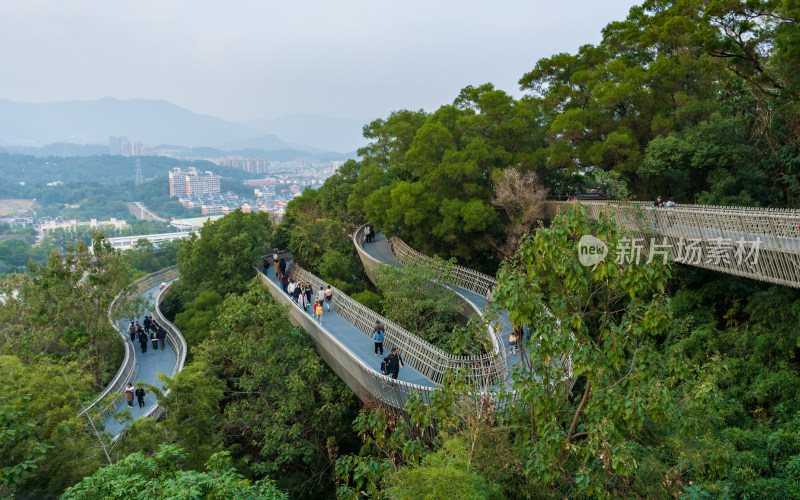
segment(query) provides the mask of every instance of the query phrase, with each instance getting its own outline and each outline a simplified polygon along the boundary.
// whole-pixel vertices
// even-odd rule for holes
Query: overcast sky
[[[634,0],[505,1],[369,0],[304,1],[238,0],[219,1],[159,0],[120,1],[0,0],[0,99],[34,102],[110,97],[162,99],[195,111],[233,120],[272,118],[291,113],[307,113],[370,120],[400,109],[434,109],[453,100],[463,86],[489,83],[520,96],[517,81],[541,58],[560,52],[574,52],[582,44],[599,42],[601,29],[610,21],[624,19]]]

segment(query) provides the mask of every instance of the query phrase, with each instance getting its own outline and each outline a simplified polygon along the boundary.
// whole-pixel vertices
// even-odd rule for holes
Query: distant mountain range
[[[108,97],[100,100],[39,103],[26,103],[0,99],[0,147],[12,153],[59,156],[100,154],[108,153],[108,136],[123,136],[150,146],[158,144],[175,144],[187,148],[215,148],[226,152],[248,150],[271,151],[294,151],[295,156],[317,156],[328,151],[351,152],[364,144],[361,134],[361,124],[355,120],[309,115],[291,115],[276,119],[256,120],[243,124],[196,113],[162,100],[120,100]]]
[[[260,129],[266,133],[276,135],[282,139],[292,143],[309,144],[326,151],[354,151],[363,146],[367,143],[362,134],[363,126],[367,123],[357,120],[317,115],[301,114],[293,114],[274,119],[263,119],[246,121],[242,124]]]

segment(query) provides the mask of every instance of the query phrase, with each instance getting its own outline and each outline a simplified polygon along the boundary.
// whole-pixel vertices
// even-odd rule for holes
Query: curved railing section
[[[116,296],[107,310],[107,318],[119,335],[119,339],[125,351],[123,362],[114,378],[100,395],[80,412],[78,416],[83,416],[92,409],[99,409],[99,419],[103,421],[112,415],[122,400],[121,394],[128,383],[134,383],[136,376],[136,359],[132,344],[128,341],[129,337],[119,326],[119,314],[123,305],[146,290],[160,283],[177,277],[177,270],[174,266],[148,275],[134,282],[130,288]],[[118,393],[119,395],[111,399],[107,399],[110,394]]]
[[[465,267],[453,264],[450,279],[450,284],[462,287],[486,297],[490,289],[496,286],[497,282],[493,277]],[[397,236],[392,236],[391,243],[393,252],[401,261],[412,260],[417,260],[428,263],[433,263],[432,259],[407,245],[402,239]]]
[[[435,371],[436,380],[441,380],[445,371],[458,369],[467,373],[474,372],[484,373],[488,368],[491,374],[491,379],[498,381],[505,380],[508,376],[507,357],[502,341],[493,327],[489,326],[488,331],[489,338],[492,343],[492,352],[478,356],[456,356],[448,353],[420,339],[416,335],[403,330],[409,338],[403,338],[402,341],[412,342],[411,337],[418,342],[423,342],[429,347],[426,355],[436,367],[444,367],[443,371]],[[459,286],[484,296],[488,294],[489,289],[497,283],[492,277],[461,266],[453,265],[453,272],[448,284]],[[430,264],[434,261],[430,258],[412,249],[397,237],[393,237],[391,243],[394,254],[401,261],[415,260]],[[366,252],[363,248],[365,238],[364,234],[365,224],[355,232],[353,238],[356,249],[373,283],[375,278],[371,274],[374,268],[381,263]],[[477,315],[482,315],[481,311],[470,301],[456,291],[464,303],[468,304],[474,310]]]
[[[378,372],[372,367],[352,353],[347,347],[286,295],[278,284],[258,270],[258,276],[270,289],[272,296],[281,304],[289,307],[289,314],[292,322],[305,330],[313,339],[317,347],[317,351],[329,367],[362,399],[371,399],[399,410],[404,409],[406,403],[412,394],[416,394],[427,404],[434,388],[393,379]],[[355,324],[363,331],[367,325],[371,333],[375,319],[383,318],[344,294],[340,290],[334,289],[333,304],[336,312]],[[325,282],[297,266],[290,266],[287,272],[292,278],[312,283],[315,287],[326,286]],[[403,345],[403,358],[405,362],[419,370],[416,356],[412,356],[409,346]],[[384,344],[388,347],[392,347],[388,324]],[[360,315],[360,319],[355,318]]]
[[[442,384],[445,372],[460,370],[470,383],[483,387],[505,380],[507,373],[505,365],[500,366],[495,357],[490,355],[478,356],[461,356],[450,354],[422,339],[351,298],[341,291],[331,286],[334,291],[334,306],[338,314],[355,326],[370,340],[376,320],[380,320],[385,326],[384,346],[390,350],[394,347],[403,348],[403,360],[437,385]],[[328,283],[311,273],[292,263],[287,272],[293,279],[310,282],[316,289],[320,286],[327,287]]]
[[[596,218],[607,207],[614,207],[618,223],[632,232],[633,236],[649,243],[653,240],[668,249],[668,256],[676,262],[767,282],[800,288],[800,210],[697,205],[681,205],[669,208],[656,208],[647,203],[639,202],[633,204],[638,210],[625,209],[625,205],[612,201],[579,201],[591,217]],[[545,212],[551,219],[566,202],[545,202]]]

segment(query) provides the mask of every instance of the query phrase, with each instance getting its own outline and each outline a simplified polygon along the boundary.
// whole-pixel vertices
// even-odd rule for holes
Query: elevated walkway
[[[385,323],[387,332],[384,341],[384,356],[388,355],[392,347],[399,347],[405,367],[400,369],[397,381],[379,372],[381,358],[374,355],[374,343],[370,337],[375,322],[380,316],[334,288],[333,311],[325,311],[320,325],[314,317],[292,301],[276,281],[273,270],[267,275],[259,270],[258,275],[275,299],[281,304],[287,306],[291,322],[305,330],[314,342],[317,351],[326,363],[351,389],[359,398],[402,410],[412,395],[416,395],[427,403],[431,392],[438,384],[424,370],[425,365],[406,344],[396,342],[398,337],[391,335],[395,328],[391,323]],[[327,286],[323,281],[299,267],[291,264],[287,273],[297,281],[310,282],[316,294],[320,286]]]
[[[354,357],[370,367],[376,374],[380,374],[380,364],[383,358],[374,353],[374,342],[369,334],[360,330],[346,319],[336,312],[336,307],[341,301],[334,300],[334,305],[331,311],[325,310],[320,323],[317,323],[316,328],[324,330],[342,344]],[[428,387],[435,387],[436,384],[408,363],[406,356],[401,348],[400,353],[406,367],[401,368],[397,380]],[[284,294],[274,274],[274,270],[270,268],[265,276],[270,282],[270,290],[279,290],[286,300],[280,301],[291,306],[293,318],[298,312],[316,323],[315,315],[305,311],[300,306],[289,299],[288,295]],[[384,345],[384,357],[390,354],[391,350]],[[319,285],[314,288],[314,297],[319,290]],[[294,274],[299,276],[299,272]]]
[[[116,422],[114,415],[128,407],[122,394],[128,383],[144,382],[160,388],[162,385],[157,376],[159,372],[172,375],[181,370],[184,364],[187,351],[186,342],[179,330],[165,319],[158,308],[158,304],[165,291],[159,288],[162,282],[172,283],[178,276],[176,268],[171,267],[146,276],[137,281],[126,291],[117,296],[108,308],[107,315],[109,321],[118,333],[125,354],[123,362],[114,378],[98,397],[81,411],[78,418],[86,418],[87,414],[117,440],[128,424]],[[140,320],[149,313],[167,332],[165,350],[152,351],[152,342],[148,343],[148,352],[142,355],[138,342],[134,345],[130,340],[127,330],[131,320],[123,317],[124,305],[138,296],[145,299],[148,305]],[[134,420],[143,417],[159,417],[164,409],[157,405],[155,394],[148,390],[145,408],[139,409],[136,401],[131,411]]]
[[[401,257],[396,256],[392,246],[392,242],[381,233],[376,233],[371,243],[366,243],[361,235],[362,231],[358,231],[354,240],[359,252],[368,256],[376,262],[402,267]],[[518,349],[515,354],[511,354],[508,343],[508,338],[513,329],[507,310],[500,310],[494,318],[491,326],[496,334],[496,339],[499,349],[503,350],[506,367],[506,382],[510,386],[513,366],[520,361],[521,355]],[[471,289],[455,284],[447,285],[465,299],[474,305],[479,312],[485,315],[488,311],[487,288],[480,285]],[[495,279],[484,275],[481,279],[491,286],[496,285]],[[372,268],[373,262],[365,262],[361,262]],[[483,294],[474,290],[480,289],[487,290]],[[374,278],[370,276],[374,282]]]
[[[545,202],[545,214],[552,219],[561,208],[577,202],[586,208],[588,215],[596,219],[603,210],[610,208],[615,211],[618,224],[629,230],[644,243],[642,252],[645,256],[651,243],[666,246],[669,258],[679,263],[800,289],[800,210],[694,205],[681,205],[670,208],[657,208],[647,203],[636,203],[631,206],[626,206],[614,201],[584,201],[573,202]]]
[[[158,376],[159,372],[173,376],[178,358],[177,354],[170,344],[166,343],[163,351],[160,346],[158,350],[153,349],[152,342],[148,342],[147,352],[142,353],[138,341],[132,343],[136,367],[136,374],[135,381],[131,382],[135,387],[138,382],[144,382],[160,389],[164,386]],[[149,388],[145,388],[147,393],[145,397],[145,406],[140,409],[136,400],[131,409],[124,400],[119,403],[113,414],[108,416],[103,423],[105,431],[113,435],[117,435],[129,424],[125,422],[116,422],[115,417],[122,411],[129,409],[134,420],[143,417],[152,415],[157,407],[158,403],[155,395]],[[148,307],[139,318],[121,318],[117,320],[118,331],[126,332],[131,320],[142,322],[145,315],[154,316],[161,292],[160,285],[156,285],[138,294],[148,302]],[[131,343],[128,337],[127,343]]]

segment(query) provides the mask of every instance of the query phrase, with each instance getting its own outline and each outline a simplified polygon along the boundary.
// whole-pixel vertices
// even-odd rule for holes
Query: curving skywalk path
[[[359,250],[376,261],[384,264],[402,267],[401,258],[394,253],[391,241],[381,233],[375,234],[373,242],[367,243],[360,237],[361,231],[356,232],[356,245]],[[521,355],[519,349],[512,356],[507,340],[513,328],[507,310],[498,311],[491,325],[496,334],[500,349],[506,350],[505,358],[507,373],[505,381],[508,387],[512,382],[511,376],[514,364],[520,361]],[[482,314],[486,314],[489,305],[487,295],[472,290],[455,284],[447,284],[451,289],[468,301]],[[489,281],[496,285],[491,277],[485,276],[484,280]]]
[[[288,306],[291,321],[304,329],[311,337],[319,354],[341,379],[364,401],[371,401],[402,410],[412,393],[427,403],[432,391],[440,387],[447,372],[460,370],[470,383],[480,388],[481,392],[509,388],[511,368],[520,355],[509,356],[507,342],[502,341],[500,332],[507,336],[511,328],[507,314],[501,314],[489,329],[491,352],[476,356],[459,356],[445,352],[367,308],[334,288],[333,310],[324,312],[321,324],[310,314],[292,301],[275,278],[274,271],[270,267],[265,274],[259,269],[259,275],[274,297],[281,303]],[[465,301],[467,314],[482,314],[487,306],[486,291],[496,283],[493,278],[464,268],[457,268],[461,282],[471,282],[470,287],[450,286]],[[373,244],[364,245],[363,226],[354,234],[354,242],[368,273],[379,263],[399,265],[404,256],[398,256],[380,235]],[[397,380],[392,380],[379,372],[381,358],[375,355],[371,333],[376,320],[380,320],[385,326],[384,355],[388,355],[392,347],[398,347],[405,364]],[[294,281],[311,282],[315,294],[328,284],[298,266],[290,264],[287,273]],[[405,256],[414,251],[405,247]],[[403,244],[396,239],[395,246]]]
[[[469,381],[486,390],[508,388],[513,367],[521,355],[510,356],[507,340],[511,327],[507,312],[501,311],[489,328],[493,351],[482,356],[453,356],[425,342],[335,289],[334,311],[325,311],[321,324],[289,299],[270,271],[258,274],[278,301],[288,306],[291,321],[305,329],[312,338],[321,357],[360,398],[402,409],[413,393],[427,403],[432,391],[441,385],[445,372],[461,369]],[[690,205],[667,209],[656,209],[646,204],[639,204],[642,211],[617,211],[617,221],[645,240],[664,237],[673,248],[683,240],[700,240],[700,262],[683,261],[670,254],[678,262],[754,279],[800,288],[800,211]],[[150,299],[150,311],[167,330],[167,349],[142,355],[137,345],[131,345],[126,332],[129,320],[119,318],[118,305],[127,298],[119,295],[109,308],[108,317],[120,334],[125,350],[125,360],[111,383],[79,416],[83,417],[90,411],[109,433],[118,437],[126,425],[115,422],[113,416],[128,407],[119,395],[128,382],[142,381],[160,387],[156,373],[176,374],[182,368],[186,354],[186,344],[180,332],[162,316],[157,306],[159,282],[177,278],[177,270],[170,268],[147,276],[134,284],[136,294]],[[364,244],[363,226],[354,235],[353,239],[368,275],[377,263],[400,265],[405,258],[427,258],[405,245],[398,237],[389,242],[379,234],[374,243]],[[450,285],[475,311],[486,312],[488,288],[496,283],[492,277],[456,266],[456,284]],[[386,326],[385,356],[393,346],[399,347],[405,363],[396,381],[379,373],[381,357],[375,356],[371,332],[377,318]],[[732,249],[728,248],[727,258],[711,261],[715,240],[760,240],[758,262],[734,263]],[[131,412],[134,418],[158,417],[164,410],[156,404],[154,394],[148,394],[146,408],[140,410],[136,404]],[[315,292],[326,283],[297,266],[290,266],[289,275],[296,280],[312,283]],[[607,201],[581,201],[590,216],[597,218],[606,207],[616,203]],[[553,218],[565,202],[546,202],[544,212]]]
[[[142,354],[139,341],[131,342],[129,338],[125,342],[132,344],[136,368],[134,388],[139,381],[162,389],[164,383],[158,378],[159,373],[173,375],[178,359],[177,353],[168,342],[162,351],[160,345],[157,351],[153,349],[152,342],[148,342],[148,347],[146,352]],[[128,408],[134,420],[153,414],[158,406],[156,395],[146,387],[145,407],[139,408],[137,400],[130,409],[124,399],[118,405],[113,414],[108,416],[103,423],[105,431],[113,435],[117,435],[127,426],[129,422],[117,422],[115,417]],[[137,320],[141,323],[146,315],[154,316],[156,306],[162,292],[159,284],[143,291],[138,295],[147,301],[147,308],[139,318],[118,318],[117,323],[117,330],[125,333],[131,322]]]
[[[123,392],[128,383],[144,382],[161,389],[162,383],[158,378],[159,372],[172,376],[183,368],[187,351],[186,342],[179,330],[163,317],[157,305],[166,290],[159,287],[162,282],[172,283],[179,276],[174,266],[148,275],[134,282],[130,290],[117,296],[108,308],[107,318],[117,332],[125,354],[123,362],[114,378],[99,396],[79,413],[80,418],[89,418],[98,429],[102,429],[116,441],[130,422],[117,422],[116,416],[128,407],[123,396]],[[146,303],[146,308],[137,320],[142,321],[145,315],[152,315],[167,332],[165,349],[152,350],[152,342],[148,342],[148,353],[142,353],[138,342],[132,343],[127,332],[131,319],[125,318],[122,312],[126,303],[137,297],[144,299]],[[164,410],[158,405],[155,394],[146,387],[145,407],[140,409],[136,400],[130,411],[134,420],[144,417],[158,418]]]

